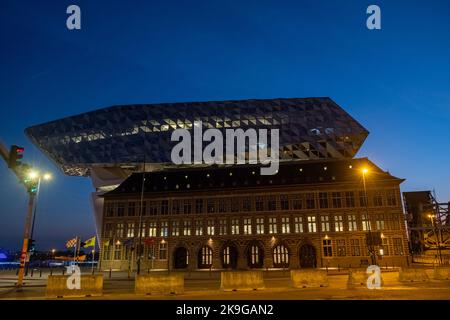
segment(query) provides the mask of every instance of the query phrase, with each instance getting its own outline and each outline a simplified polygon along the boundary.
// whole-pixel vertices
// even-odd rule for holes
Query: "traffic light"
[[[33,239],[28,239],[28,252],[34,252],[35,250],[35,240]]]
[[[14,169],[21,164],[20,160],[23,158],[24,148],[16,145],[12,145],[10,149],[8,164],[8,167],[12,169]]]

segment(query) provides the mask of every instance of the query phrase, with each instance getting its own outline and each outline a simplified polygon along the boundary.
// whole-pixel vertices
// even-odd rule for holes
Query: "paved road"
[[[141,296],[134,294],[134,281],[126,273],[113,272],[111,278],[105,272],[104,293],[103,297],[90,297],[86,299],[169,299],[178,300],[195,299],[222,300],[246,299],[257,300],[272,300],[281,299],[285,300],[324,299],[403,299],[440,299],[450,300],[450,281],[433,281],[418,283],[398,283],[398,271],[383,273],[384,286],[377,290],[370,290],[366,288],[347,289],[347,274],[329,274],[329,286],[324,288],[312,288],[296,289],[290,286],[289,272],[265,272],[265,279],[266,289],[257,291],[225,292],[220,290],[220,274],[216,272],[198,272],[187,275],[185,283],[185,293],[181,295],[163,295]],[[14,272],[1,272],[0,277],[0,299],[45,299],[45,287],[47,274],[43,273],[40,279],[36,273],[33,278],[27,277],[25,286],[20,293],[13,289],[16,278]]]

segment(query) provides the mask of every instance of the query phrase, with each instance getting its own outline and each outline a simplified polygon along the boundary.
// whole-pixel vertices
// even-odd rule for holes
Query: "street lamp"
[[[366,176],[369,172],[368,168],[365,167],[361,169],[363,180],[363,184],[365,201],[366,216],[368,223],[369,245],[369,252],[371,259],[372,265],[376,265],[377,264],[375,251],[373,247],[373,242],[371,230],[371,223],[368,210],[368,200],[366,184]]]
[[[48,172],[41,176],[38,170],[31,170],[25,173],[25,183],[28,189],[29,199],[27,213],[25,223],[23,242],[21,254],[20,259],[20,263],[18,275],[18,280],[16,286],[19,288],[21,288],[23,284],[23,279],[25,274],[25,270],[29,243],[29,240],[33,238],[34,225],[37,203],[37,199],[39,192],[41,177],[45,180],[50,180],[51,176]],[[33,184],[37,179],[37,185]]]

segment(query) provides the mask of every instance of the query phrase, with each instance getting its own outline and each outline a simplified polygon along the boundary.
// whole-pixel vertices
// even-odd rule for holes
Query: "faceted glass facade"
[[[170,156],[172,147],[178,142],[170,142],[172,130],[179,128],[192,129],[194,121],[202,121],[203,129],[216,128],[222,131],[225,137],[225,129],[279,129],[280,159],[285,160],[300,160],[334,158],[353,158],[367,136],[369,132],[364,128],[330,98],[293,98],[287,99],[249,100],[233,101],[175,103],[115,106],[66,118],[27,128],[26,133],[31,140],[68,175],[81,176],[88,176],[91,167],[115,167],[135,165],[145,162],[157,166],[168,166],[172,165]]]

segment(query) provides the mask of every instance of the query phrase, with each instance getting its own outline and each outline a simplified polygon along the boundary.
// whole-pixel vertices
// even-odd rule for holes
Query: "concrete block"
[[[257,290],[264,289],[265,287],[262,271],[225,271],[221,273],[221,289],[225,291],[248,290]]]
[[[184,294],[184,273],[180,272],[171,272],[169,275],[167,272],[159,273],[154,272],[154,273],[142,275],[136,275],[135,282],[135,294],[144,294],[148,295],[153,294]]]
[[[67,281],[71,275],[68,275],[49,275],[48,277],[46,289],[46,297],[51,298],[78,297],[102,296],[103,292],[103,274],[95,275],[80,275],[80,289],[68,289]]]
[[[311,269],[310,270],[306,269],[299,269],[295,270],[290,271],[292,286],[296,288],[319,287],[328,287],[329,283],[328,282],[328,277],[326,271]]]
[[[350,269],[349,272],[347,284],[347,288],[351,289],[356,288],[367,288],[367,283],[368,277],[372,275],[372,273],[367,273],[367,269]],[[381,280],[381,286],[383,286],[384,282],[382,274],[380,274]]]
[[[401,282],[420,282],[429,281],[429,278],[426,272],[426,269],[416,268],[405,268],[401,267],[399,271],[399,279],[397,279]]]
[[[434,267],[433,278],[435,280],[450,280],[450,267],[436,267],[435,269]]]

